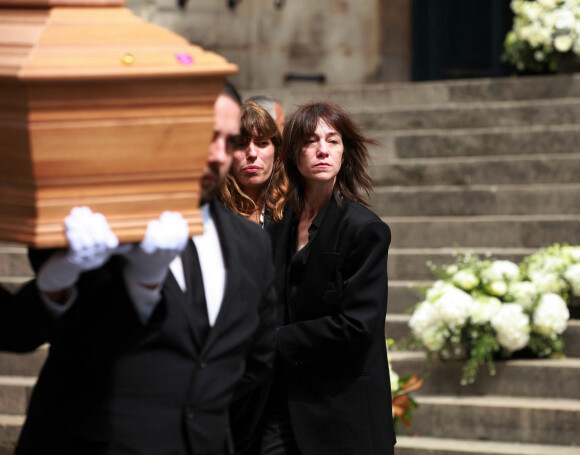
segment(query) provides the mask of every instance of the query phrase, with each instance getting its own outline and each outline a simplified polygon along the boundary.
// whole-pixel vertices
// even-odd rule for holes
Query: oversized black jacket
[[[297,270],[289,270],[294,249],[292,232],[295,216],[291,206],[287,207],[282,224],[276,227],[273,234],[279,311],[281,325],[277,331],[278,368],[284,370],[276,376],[283,378],[294,436],[303,455],[392,455],[395,438],[392,417],[389,373],[384,331],[388,295],[387,258],[391,236],[389,227],[375,214],[360,204],[344,200],[342,209],[332,197],[321,212],[318,228],[305,248],[307,252]]]

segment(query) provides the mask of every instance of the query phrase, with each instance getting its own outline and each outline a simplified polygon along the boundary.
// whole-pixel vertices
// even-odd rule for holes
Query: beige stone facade
[[[275,88],[298,82],[287,81],[288,75],[313,76],[323,75],[328,85],[384,81],[408,80],[410,72],[410,41],[409,34],[410,0],[239,0],[234,8],[228,7],[228,0],[189,0],[184,10],[179,8],[176,0],[127,0],[127,6],[139,16],[172,30],[204,48],[218,53],[240,66],[240,73],[231,80],[242,89]]]

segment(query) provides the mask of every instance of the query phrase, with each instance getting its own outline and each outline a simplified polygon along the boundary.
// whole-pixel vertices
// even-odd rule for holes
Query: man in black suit
[[[17,295],[23,309],[51,343],[50,352],[32,396],[27,418],[16,451],[16,455],[57,454],[221,455],[232,453],[228,408],[234,396],[239,397],[262,383],[272,366],[274,354],[275,300],[271,246],[267,235],[257,226],[232,213],[213,199],[231,164],[233,147],[239,128],[239,100],[227,89],[216,101],[214,134],[201,184],[204,234],[189,241],[183,238],[183,221],[178,214],[166,214],[150,225],[143,241],[129,250],[122,244],[119,248],[105,226],[91,239],[82,238],[80,250],[54,253],[40,268],[37,277]],[[86,213],[89,227],[93,225],[94,214]],[[187,244],[182,255],[177,254]]]

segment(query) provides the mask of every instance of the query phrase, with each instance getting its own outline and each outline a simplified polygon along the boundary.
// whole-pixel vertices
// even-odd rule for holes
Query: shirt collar
[[[212,221],[212,219],[210,211],[210,204],[208,203],[204,203],[200,208],[201,213],[202,217],[202,221],[204,225],[204,227],[207,223]]]

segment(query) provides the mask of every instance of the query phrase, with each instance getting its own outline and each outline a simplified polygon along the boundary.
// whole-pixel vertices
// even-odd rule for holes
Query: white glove
[[[100,213],[94,213],[87,207],[75,207],[65,219],[65,232],[69,245],[68,250],[60,250],[53,254],[41,267],[37,276],[37,287],[44,292],[53,292],[70,288],[76,283],[81,273],[88,270],[96,269],[106,263],[119,245],[118,239],[111,230],[105,217]]]
[[[180,213],[167,211],[162,213],[159,219],[151,220],[148,224],[144,238],[139,245],[135,245],[133,249],[124,254],[128,262],[126,272],[130,278],[143,285],[157,285],[163,282],[169,271],[169,263],[186,248],[189,235],[188,224]]]

